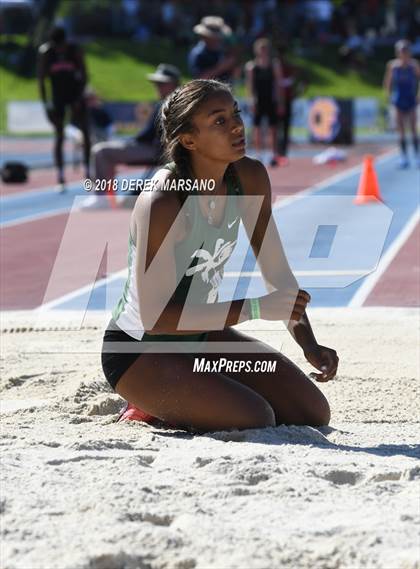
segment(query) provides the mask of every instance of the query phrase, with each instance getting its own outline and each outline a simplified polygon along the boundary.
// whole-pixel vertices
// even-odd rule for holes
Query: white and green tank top
[[[225,175],[227,190],[227,198],[222,222],[218,226],[209,224],[207,219],[200,210],[197,197],[198,192],[190,191],[183,206],[190,221],[190,230],[185,238],[175,246],[175,256],[178,286],[174,294],[173,299],[183,303],[202,304],[215,303],[218,299],[218,290],[224,274],[224,266],[230,257],[236,244],[240,222],[240,212],[238,206],[238,196],[242,195],[242,189],[234,167],[230,164]],[[136,245],[129,234],[128,275],[123,292],[113,312],[113,318],[118,327],[134,338],[141,340],[145,333],[139,311],[136,272]],[[164,165],[164,168],[174,171],[174,164]]]

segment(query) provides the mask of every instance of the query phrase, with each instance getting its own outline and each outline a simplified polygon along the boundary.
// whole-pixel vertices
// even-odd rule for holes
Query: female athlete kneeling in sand
[[[129,274],[124,291],[105,333],[102,360],[105,376],[115,391],[130,403],[122,418],[159,419],[171,425],[198,432],[265,427],[286,424],[327,425],[330,417],[329,405],[323,394],[301,370],[277,350],[233,328],[238,323],[255,318],[287,321],[289,330],[302,349],[307,360],[322,373],[313,374],[318,381],[329,381],[336,374],[338,359],[335,351],[317,344],[305,311],[310,295],[299,288],[286,259],[271,210],[271,188],[265,167],[258,161],[245,157],[244,127],[237,104],[227,86],[213,80],[194,80],[174,91],[163,104],[161,114],[163,138],[170,162],[156,174],[152,191],[140,194],[132,214],[129,238]],[[259,298],[218,302],[218,288],[223,276],[223,269],[236,244],[240,219],[243,223],[269,293]],[[275,370],[258,372],[268,361],[275,362]]]

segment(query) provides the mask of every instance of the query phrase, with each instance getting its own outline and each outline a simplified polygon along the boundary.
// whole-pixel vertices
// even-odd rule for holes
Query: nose
[[[232,129],[232,133],[235,134],[241,134],[244,130],[244,125],[242,120],[239,115],[238,117],[235,117]]]

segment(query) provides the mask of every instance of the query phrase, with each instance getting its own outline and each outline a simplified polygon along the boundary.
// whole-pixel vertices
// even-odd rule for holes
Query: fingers
[[[332,351],[324,351],[322,355],[324,363],[320,368],[322,372],[321,374],[314,373],[310,374],[316,381],[321,382],[327,382],[334,378],[336,374],[338,366],[339,359],[335,351],[331,350]]]

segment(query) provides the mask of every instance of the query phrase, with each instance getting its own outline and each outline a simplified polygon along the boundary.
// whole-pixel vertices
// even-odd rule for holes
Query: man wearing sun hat
[[[226,53],[224,44],[226,39],[232,37],[232,30],[225,22],[223,18],[218,16],[205,16],[198,24],[194,26],[193,31],[199,36],[200,40],[191,50],[188,57],[188,61],[191,74],[194,78],[211,79],[218,79],[223,81],[230,82],[232,78],[232,74],[236,64],[236,57],[231,53]]]
[[[112,180],[115,175],[115,169],[117,165],[122,164],[130,165],[157,164],[162,154],[157,120],[161,104],[166,97],[180,84],[180,73],[177,67],[161,62],[153,73],[147,75],[147,79],[154,84],[158,92],[160,100],[156,103],[146,125],[133,139],[126,141],[110,141],[97,144],[92,148],[93,180]],[[109,202],[96,195],[87,197],[81,207],[90,208],[107,207]]]

